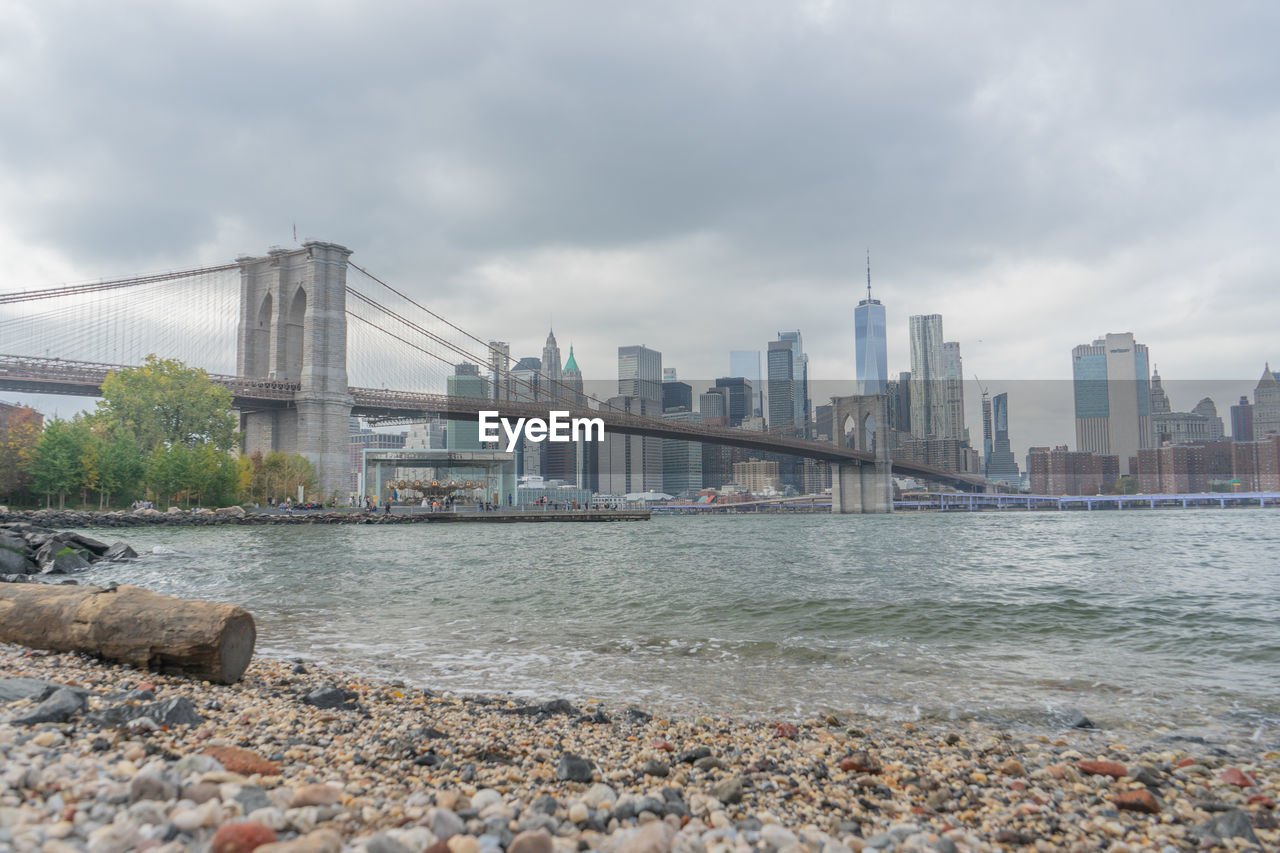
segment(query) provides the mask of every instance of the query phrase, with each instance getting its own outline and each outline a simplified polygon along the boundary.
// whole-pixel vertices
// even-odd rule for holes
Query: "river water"
[[[1015,727],[1052,729],[1069,709],[1078,709],[1103,728],[1280,743],[1280,513],[1271,509],[1109,512],[661,517],[646,523],[432,524],[385,526],[146,528],[106,531],[145,554],[136,564],[97,566],[81,582],[136,583],[169,594],[239,603],[256,616],[261,654],[310,659],[436,689],[540,698],[597,698],[675,712],[716,711],[770,719],[831,712],[894,720],[972,718]]]

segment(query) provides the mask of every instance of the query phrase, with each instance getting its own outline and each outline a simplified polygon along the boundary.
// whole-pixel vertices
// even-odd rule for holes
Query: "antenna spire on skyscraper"
[[[869,247],[867,250],[867,297],[870,302],[871,299],[871,275],[870,264]]]

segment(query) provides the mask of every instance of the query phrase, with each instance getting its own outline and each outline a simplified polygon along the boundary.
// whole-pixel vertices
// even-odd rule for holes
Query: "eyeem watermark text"
[[[513,424],[510,419],[501,417],[497,410],[480,410],[478,414],[479,440],[496,442],[500,440],[499,426],[507,438],[506,452],[513,451],[522,434],[528,441],[537,442],[604,441],[604,424],[602,418],[570,418],[568,410],[550,410],[548,420],[537,418],[517,418]]]

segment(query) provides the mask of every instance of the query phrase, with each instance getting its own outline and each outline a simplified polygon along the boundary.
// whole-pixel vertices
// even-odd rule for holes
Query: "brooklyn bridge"
[[[201,367],[231,392],[245,438],[245,452],[278,450],[301,453],[314,463],[323,493],[346,492],[350,466],[348,450],[350,416],[403,420],[441,416],[456,420],[476,420],[481,409],[509,418],[546,418],[552,409],[604,420],[606,433],[683,440],[814,459],[832,465],[833,513],[891,512],[891,474],[896,473],[975,492],[987,489],[986,480],[930,466],[891,460],[886,441],[875,442],[876,426],[888,423],[883,397],[834,397],[832,441],[643,416],[614,410],[602,401],[549,388],[508,399],[441,394],[445,376],[460,362],[494,365],[495,352],[487,343],[351,261],[351,251],[338,244],[314,241],[219,265],[53,288],[0,293],[0,390],[95,397],[109,372],[141,363],[147,353]]]

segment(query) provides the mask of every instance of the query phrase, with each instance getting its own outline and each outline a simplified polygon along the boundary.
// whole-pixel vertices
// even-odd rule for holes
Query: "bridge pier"
[[[298,250],[273,249],[264,257],[238,257],[241,271],[240,318],[237,339],[237,374],[248,377],[264,377],[300,383],[291,408],[241,412],[246,453],[278,451],[301,454],[315,466],[320,494],[312,497],[323,500],[335,495],[344,496],[350,492],[349,423],[352,406],[346,367],[346,268],[350,250],[334,243],[307,242]]]
[[[883,514],[893,512],[892,477],[892,463],[887,439],[877,440],[880,426],[888,425],[887,397],[883,395],[857,395],[831,398],[833,413],[833,442],[852,449],[872,452],[875,456],[875,463],[832,463],[832,514]]]

